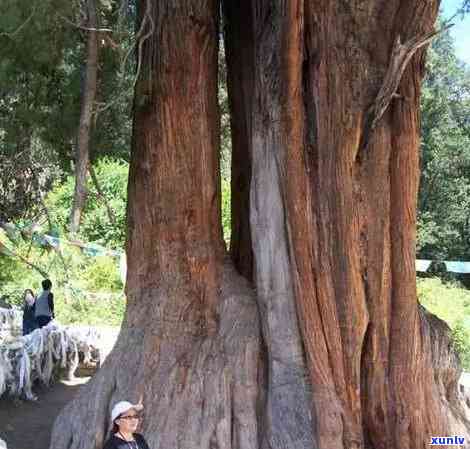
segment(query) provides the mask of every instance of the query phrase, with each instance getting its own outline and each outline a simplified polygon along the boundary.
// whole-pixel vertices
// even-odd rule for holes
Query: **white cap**
[[[117,417],[126,412],[130,410],[131,409],[140,410],[144,409],[142,404],[133,404],[127,401],[121,401],[117,403],[116,403],[113,408],[111,414],[111,421],[114,422]]]

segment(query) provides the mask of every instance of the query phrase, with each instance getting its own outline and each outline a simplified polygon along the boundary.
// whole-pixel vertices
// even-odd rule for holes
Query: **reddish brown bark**
[[[432,372],[439,369],[431,364],[429,340],[430,326],[424,316],[418,314],[414,260],[419,131],[418,119],[422,53],[415,55],[400,84],[400,98],[394,101],[376,129],[370,133],[370,113],[391,62],[391,51],[399,34],[404,41],[431,31],[437,12],[437,4],[418,1],[405,4],[398,2],[363,2],[362,7],[353,8],[342,2],[282,2],[275,4],[266,1],[253,3],[257,51],[253,63],[257,73],[253,96],[260,109],[254,110],[252,191],[257,197],[257,210],[252,213],[253,240],[262,239],[263,233],[274,232],[275,250],[288,245],[290,274],[293,283],[312,386],[317,442],[320,448],[338,447],[411,448],[426,447],[432,435],[450,434],[462,413],[455,398],[456,383],[436,387]],[[268,243],[255,248],[256,271],[268,269],[278,278],[288,274],[265,255]],[[273,207],[284,208],[286,225],[284,234],[273,214]],[[279,185],[283,201],[272,199],[273,186]],[[272,157],[276,162],[276,170],[269,168]],[[450,399],[438,402],[439,394]]]
[[[254,295],[247,281],[237,274],[225,250],[220,219],[219,139],[217,90],[218,1],[173,0],[166,2],[142,2],[139,6],[140,19],[144,26],[141,36],[148,35],[142,45],[142,63],[135,94],[133,138],[128,197],[127,280],[127,310],[121,333],[116,346],[85,392],[62,414],[55,425],[51,447],[59,449],[100,448],[110,426],[109,411],[116,402],[124,399],[135,401],[143,394],[146,413],[142,430],[152,448],[219,449],[234,447],[257,449],[257,419],[259,344],[259,322]]]
[[[432,435],[450,434],[456,428],[468,436],[468,424],[462,420],[462,410],[456,397],[456,375],[450,376],[452,381],[436,383],[434,373],[443,372],[436,364],[430,335],[445,341],[445,326],[430,324],[424,314],[418,314],[414,260],[419,131],[419,90],[423,53],[417,52],[401,80],[399,94],[375,129],[371,130],[371,111],[392,60],[392,49],[399,35],[403,43],[431,31],[437,12],[437,3],[363,2],[362,7],[350,7],[344,2],[261,2],[252,3],[254,18],[255,54],[253,60],[256,81],[249,99],[253,98],[251,148],[253,163],[251,224],[257,273],[268,271],[271,276],[266,304],[273,301],[276,284],[271,280],[285,278],[285,285],[293,284],[312,386],[316,439],[320,448],[340,447],[409,448],[426,447]],[[274,358],[275,344],[272,332],[267,332],[268,351]],[[291,301],[289,289],[274,299],[278,304]],[[263,302],[262,278],[256,279],[259,301]],[[283,260],[285,247],[289,247],[288,274]],[[276,213],[275,209],[284,209],[286,215]],[[276,253],[278,257],[271,259],[266,253]],[[261,318],[272,323],[267,314]],[[446,359],[456,361],[450,353]],[[448,398],[439,402],[439,396]]]
[[[215,449],[425,449],[432,435],[470,435],[456,387],[459,372],[445,324],[417,307],[415,276],[415,224],[418,171],[419,93],[423,52],[416,53],[398,84],[399,98],[377,98],[389,71],[398,34],[404,40],[430,32],[437,13],[436,2],[364,1],[354,5],[340,1],[292,0],[227,2],[225,7],[227,51],[234,134],[235,179],[232,185],[239,221],[235,223],[238,240],[231,253],[239,272],[253,277],[257,304],[247,281],[237,275],[223,246],[221,229],[218,154],[217,65],[218,1],[176,0],[141,4],[141,19],[154,26],[154,33],[144,42],[140,75],[136,90],[133,150],[129,184],[127,313],[118,345],[85,393],[61,415],[54,429],[52,449],[99,448],[109,424],[106,417],[116,399],[136,399],[142,393],[148,409],[143,429],[153,448]],[[264,354],[259,352],[259,326],[262,330]],[[245,250],[252,249],[253,263]]]

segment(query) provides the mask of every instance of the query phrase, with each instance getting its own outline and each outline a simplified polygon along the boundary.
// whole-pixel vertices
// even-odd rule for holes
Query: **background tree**
[[[30,220],[45,213],[37,206],[55,181],[63,179],[71,171],[81,106],[83,63],[86,59],[85,41],[88,34],[80,13],[84,7],[79,3],[59,0],[33,1],[4,1],[0,6],[0,87],[0,163],[4,166],[0,205],[3,220],[17,220],[26,214]],[[89,155],[92,164],[104,156],[128,160],[130,133],[130,102],[133,74],[126,69],[133,63],[130,55],[132,29],[131,23],[136,13],[132,2],[110,2],[102,0],[97,4],[98,18],[103,27],[109,27],[113,31],[105,33],[99,41],[100,51],[99,69],[101,82],[97,86],[93,118],[94,132],[90,139],[94,151]]]
[[[86,41],[86,50],[82,91],[80,118],[77,135],[77,139],[74,163],[75,167],[75,187],[73,204],[70,217],[70,229],[71,233],[76,233],[79,229],[82,213],[86,200],[87,193],[86,184],[89,161],[89,148],[92,129],[93,117],[95,113],[95,107],[98,84],[98,75],[99,53],[98,12],[95,0],[87,0],[85,10],[86,19],[84,23],[87,34]]]
[[[129,120],[125,121],[130,109],[122,105],[129,104],[131,92],[130,88],[132,76],[123,74],[129,54],[129,18],[133,16],[133,6],[126,2],[120,2],[108,0],[88,0],[79,6],[79,12],[83,19],[77,27],[84,35],[85,40],[82,68],[82,76],[80,116],[74,155],[75,187],[72,208],[70,214],[70,230],[73,234],[78,232],[87,196],[87,180],[89,171],[96,189],[100,190],[98,178],[93,174],[92,159],[107,154],[119,154],[119,150],[113,149],[107,151],[102,148],[110,139],[112,144],[116,144],[116,137],[122,137],[124,131],[130,135]],[[110,117],[112,129],[107,129]],[[110,209],[109,214],[110,221],[114,220]],[[98,116],[102,113],[109,113],[103,118]],[[114,136],[114,129],[122,127]],[[128,138],[122,143],[128,146]],[[92,152],[93,145],[98,147]]]
[[[424,80],[421,108],[422,112],[421,177],[419,194],[418,247],[418,257],[426,259],[447,259],[466,260],[470,258],[470,242],[468,238],[469,227],[470,189],[470,128],[469,124],[470,110],[470,69],[456,59],[454,46],[450,35],[448,31],[437,38],[430,49],[427,62],[427,74]]]
[[[63,47],[69,40],[64,26],[51,11],[55,8],[57,13],[62,13],[66,6],[58,2],[54,3],[50,1],[41,2],[7,1],[0,5],[0,107],[0,162],[2,166],[1,211],[1,219],[5,220],[24,215],[34,214],[34,205],[50,186],[53,174],[58,172],[57,153],[42,143],[47,133],[47,124],[53,113],[50,106],[63,94],[62,85],[64,70],[61,66],[63,59]],[[61,131],[64,121],[56,123]],[[50,20],[41,20],[50,13]],[[67,111],[63,110],[63,117],[67,116]]]

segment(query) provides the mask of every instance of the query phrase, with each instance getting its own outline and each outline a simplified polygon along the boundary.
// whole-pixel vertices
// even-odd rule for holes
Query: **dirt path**
[[[74,396],[80,388],[85,383],[91,378],[87,377],[79,377],[71,382],[62,381],[57,383],[50,389],[37,387],[33,390],[38,397],[38,400],[33,402],[27,401],[15,402],[9,399],[0,399],[0,438],[6,441],[8,449],[47,449],[49,446],[50,436],[54,420],[61,410]]]
[[[60,381],[50,388],[34,387],[32,392],[39,397],[37,401],[15,401],[5,398],[0,398],[0,438],[6,442],[8,449],[48,449],[53,422],[64,406],[71,401],[82,385],[89,381],[90,377],[76,377],[73,382]],[[119,327],[104,326],[96,328],[100,336],[99,344],[102,364],[112,349],[117,339],[120,329]],[[86,376],[94,374],[93,370],[86,371],[82,370],[77,371],[77,376]]]

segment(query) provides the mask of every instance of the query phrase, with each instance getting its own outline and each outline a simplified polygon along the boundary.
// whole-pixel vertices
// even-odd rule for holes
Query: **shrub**
[[[88,178],[88,196],[86,206],[83,213],[79,237],[88,242],[95,242],[110,247],[122,248],[124,244],[128,169],[128,163],[104,158],[97,163],[95,167],[96,175],[99,181],[103,197],[99,195],[92,181]],[[70,210],[72,206],[74,187],[74,176],[69,176],[64,180],[56,184],[47,196],[46,203],[51,213],[51,217],[57,227],[60,234],[67,234]],[[111,223],[107,207],[111,208],[116,223]]]
[[[470,371],[470,333],[467,327],[459,319],[452,329],[452,340],[454,347],[456,351],[459,355],[463,370]]]
[[[222,178],[221,190],[222,202],[221,208],[222,220],[223,233],[224,239],[229,247],[231,232],[231,190],[230,181],[226,179]]]

